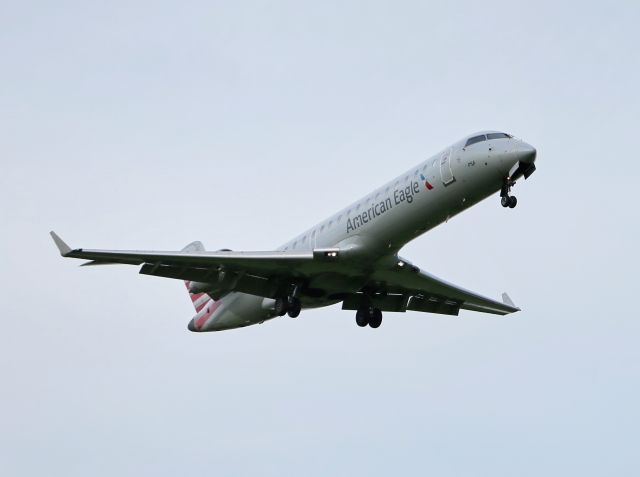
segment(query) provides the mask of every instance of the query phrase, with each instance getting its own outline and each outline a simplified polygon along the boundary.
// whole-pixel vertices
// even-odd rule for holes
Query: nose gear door
[[[440,166],[441,180],[445,186],[449,185],[455,181],[451,166],[451,149],[450,149],[442,153],[440,160]]]

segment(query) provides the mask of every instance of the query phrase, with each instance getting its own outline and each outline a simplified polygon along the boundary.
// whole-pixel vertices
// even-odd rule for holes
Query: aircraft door
[[[455,178],[452,171],[451,164],[451,154],[453,150],[449,149],[443,153],[440,158],[440,167],[441,179],[444,185],[446,186],[454,182]]]

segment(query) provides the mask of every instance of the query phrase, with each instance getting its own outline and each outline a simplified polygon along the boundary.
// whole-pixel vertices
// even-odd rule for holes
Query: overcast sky
[[[4,475],[436,475],[443,476],[638,475],[639,405],[638,232],[640,9],[637,2],[377,2],[93,2],[0,2],[0,321],[0,472]],[[135,266],[78,268],[79,261],[61,259],[47,233],[53,228],[74,247],[174,250],[200,239],[208,249],[263,250],[275,247],[465,135],[486,128],[509,131],[538,148],[538,172],[513,190],[519,201],[515,210],[500,208],[498,194],[406,246],[402,254],[431,273],[491,297],[506,291],[524,311],[506,318],[463,311],[459,318],[417,313],[387,314],[380,330],[357,328],[353,314],[336,306],[233,331],[193,335],[185,328],[194,312],[181,282],[138,275]]]

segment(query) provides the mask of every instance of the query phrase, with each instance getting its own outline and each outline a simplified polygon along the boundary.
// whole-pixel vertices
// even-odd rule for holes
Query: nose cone
[[[195,327],[194,319],[191,319],[187,327],[189,331],[196,332],[198,331]]]
[[[536,158],[537,151],[534,147],[524,142],[519,145],[517,152],[519,162],[527,164],[533,164]]]

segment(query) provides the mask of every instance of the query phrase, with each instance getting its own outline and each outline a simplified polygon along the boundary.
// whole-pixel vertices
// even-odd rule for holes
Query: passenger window
[[[484,135],[480,135],[478,136],[472,137],[468,139],[465,145],[465,147],[467,147],[474,144],[479,142],[486,141],[486,136]]]

